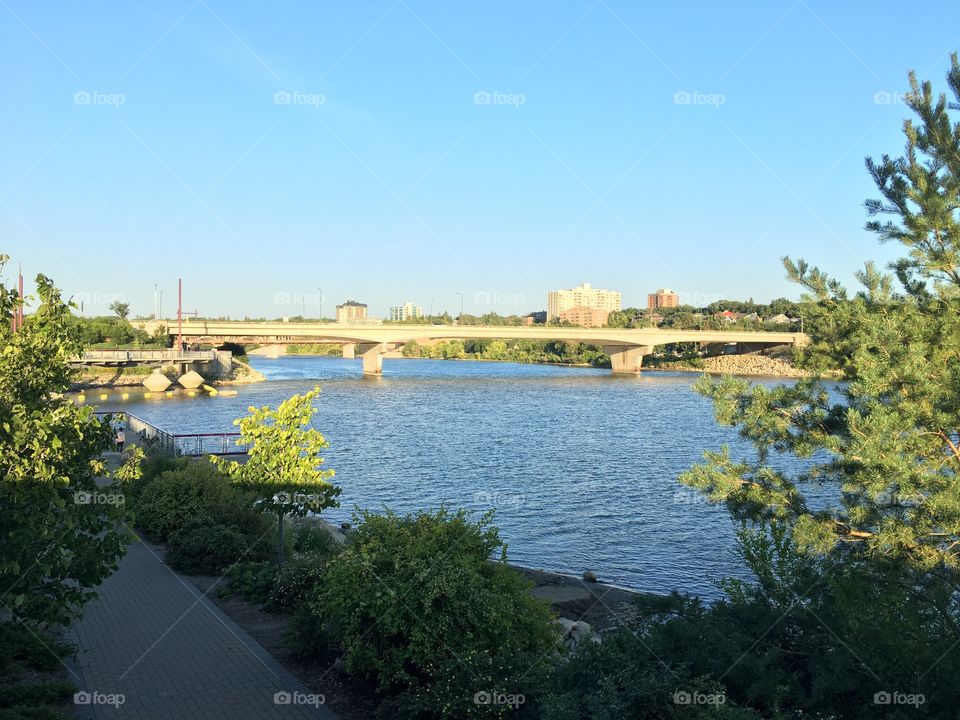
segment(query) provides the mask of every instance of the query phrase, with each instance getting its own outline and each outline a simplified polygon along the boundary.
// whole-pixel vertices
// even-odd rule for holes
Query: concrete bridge
[[[630,329],[563,327],[539,325],[529,326],[478,326],[379,324],[351,325],[334,323],[238,321],[183,319],[182,336],[196,342],[222,343],[228,341],[267,344],[286,344],[302,342],[343,343],[345,357],[362,356],[364,374],[381,375],[383,355],[397,349],[407,342],[436,340],[473,339],[569,340],[601,346],[610,355],[613,373],[635,374],[640,372],[643,356],[651,354],[656,346],[678,343],[744,343],[755,349],[786,345],[803,345],[807,339],[804,334],[784,332],[673,330],[654,328]],[[178,323],[174,321],[146,322],[139,325],[149,333],[153,333],[158,325],[164,325],[174,337]]]

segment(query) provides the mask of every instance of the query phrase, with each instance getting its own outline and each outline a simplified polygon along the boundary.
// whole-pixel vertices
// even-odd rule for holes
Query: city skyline
[[[639,8],[623,2],[563,3],[548,13],[502,3],[460,14],[438,2],[378,3],[332,13],[306,6],[285,13],[213,2],[182,8],[88,6],[51,14],[20,0],[0,8],[0,39],[13,61],[2,67],[12,111],[0,118],[5,153],[0,164],[0,248],[24,267],[29,292],[37,271],[52,276],[68,296],[85,297],[87,314],[107,314],[110,300],[121,299],[138,315],[152,313],[154,282],[164,289],[164,308],[174,307],[177,277],[184,277],[186,306],[207,316],[297,315],[297,294],[332,308],[361,290],[371,307],[386,308],[407,296],[426,307],[476,314],[539,309],[544,288],[572,286],[589,276],[597,286],[621,288],[626,306],[643,307],[649,290],[669,286],[698,306],[719,299],[798,297],[798,289],[784,280],[780,256],[802,256],[848,283],[865,258],[887,263],[896,254],[864,231],[863,200],[877,196],[862,159],[898,148],[907,68],[927,77],[942,73],[954,42],[949,21],[890,46],[874,42],[880,33],[909,22],[908,8],[893,5],[877,15],[817,2],[758,8]],[[958,10],[940,2],[945,17]]]

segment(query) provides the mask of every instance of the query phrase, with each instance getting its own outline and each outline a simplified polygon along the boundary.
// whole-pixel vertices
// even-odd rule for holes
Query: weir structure
[[[331,323],[260,321],[230,321],[183,318],[182,336],[195,342],[222,343],[227,341],[279,345],[304,342],[342,343],[346,359],[361,356],[364,375],[381,375],[384,356],[410,342],[481,339],[567,340],[599,345],[611,358],[612,372],[618,374],[637,374],[641,372],[643,357],[652,353],[655,347],[677,343],[736,344],[751,351],[778,346],[806,344],[807,336],[801,333],[728,330],[677,330],[654,328],[623,329],[546,326],[479,326],[380,324],[354,325]],[[140,327],[152,334],[158,326],[171,327],[171,320],[141,322]]]

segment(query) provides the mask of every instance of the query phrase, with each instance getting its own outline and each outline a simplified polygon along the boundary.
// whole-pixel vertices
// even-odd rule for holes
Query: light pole
[[[322,307],[322,289],[318,287],[318,311],[319,319],[322,323],[323,318]]]
[[[457,294],[460,298],[460,314],[458,318],[458,323],[462,323],[462,318],[464,311],[464,300],[462,292],[457,292]]]

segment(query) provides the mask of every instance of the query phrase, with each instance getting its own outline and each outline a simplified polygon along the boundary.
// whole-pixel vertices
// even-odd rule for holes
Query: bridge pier
[[[611,357],[612,372],[615,374],[640,374],[642,365],[642,359],[644,355],[651,354],[653,350],[653,346],[604,346],[604,351]]]
[[[346,359],[354,359],[356,356],[356,343],[344,343],[342,346],[342,357]]]
[[[382,374],[382,363],[384,354],[395,349],[396,345],[392,343],[361,343],[356,345],[361,355],[364,375],[378,376]]]

